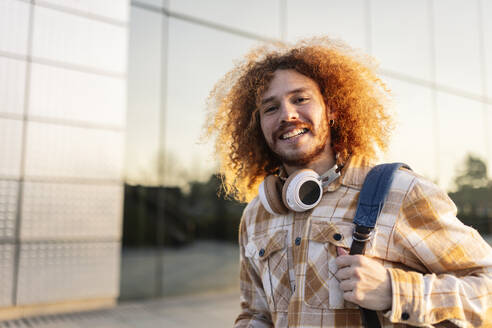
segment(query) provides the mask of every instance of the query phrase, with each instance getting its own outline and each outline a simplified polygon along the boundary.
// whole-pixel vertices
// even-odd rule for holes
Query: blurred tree
[[[136,186],[126,185],[125,190],[123,241],[124,246],[155,246],[162,243],[168,246],[177,246],[184,245],[196,239],[211,239],[225,241],[237,242],[239,224],[244,205],[224,198],[217,194],[221,184],[219,176],[213,175],[205,182],[194,181],[189,184],[189,193],[184,193],[181,188],[173,187]],[[157,214],[161,204],[164,210],[163,219]],[[164,229],[157,231],[160,223],[164,224]]]
[[[463,169],[459,171],[454,181],[457,189],[455,192],[449,193],[450,198],[454,201],[458,208],[458,216],[463,222],[476,228],[480,233],[485,234],[492,233],[492,183],[487,176],[487,167],[484,161],[477,157],[470,154],[465,159]]]
[[[486,187],[489,182],[487,175],[487,167],[484,161],[479,158],[472,155],[468,154],[464,162],[464,169],[460,173],[455,179],[455,183],[458,189],[458,190],[466,188],[477,188]]]

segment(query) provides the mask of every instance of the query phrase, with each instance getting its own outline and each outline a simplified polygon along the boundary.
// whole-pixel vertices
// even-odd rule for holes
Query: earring
[[[330,119],[329,122],[329,126],[332,127],[333,127],[335,122],[334,119]]]

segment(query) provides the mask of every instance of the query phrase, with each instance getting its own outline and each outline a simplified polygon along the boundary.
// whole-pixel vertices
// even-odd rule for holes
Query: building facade
[[[128,1],[70,1],[50,0],[44,1],[0,0],[0,319],[63,308],[70,310],[97,307],[114,303],[119,293],[120,246],[123,198],[122,171],[123,167],[126,106],[128,11]]]

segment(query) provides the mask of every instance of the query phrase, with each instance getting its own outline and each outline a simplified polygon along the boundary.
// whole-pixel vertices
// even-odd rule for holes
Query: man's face
[[[325,156],[331,156],[330,145],[330,133],[324,101],[316,82],[292,69],[275,71],[274,76],[262,98],[259,110],[260,114],[261,129],[268,145],[273,152],[278,155],[284,164],[297,167],[306,165]]]

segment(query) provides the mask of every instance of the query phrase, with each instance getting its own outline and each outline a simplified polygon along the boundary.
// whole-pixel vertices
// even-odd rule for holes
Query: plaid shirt
[[[245,209],[240,228],[240,282],[242,311],[236,320],[235,327],[361,327],[360,316],[357,306],[344,300],[342,291],[334,274],[337,270],[335,263],[337,245],[349,249],[352,241],[353,222],[359,193],[366,175],[373,164],[363,158],[353,157],[345,167],[340,178],[327,187],[320,203],[312,211],[274,216],[265,211],[257,196]],[[404,327],[408,325],[426,327],[492,327],[492,250],[475,230],[462,224],[456,217],[456,207],[444,192],[440,191],[436,186],[410,171],[401,168],[396,174],[386,201],[376,225],[374,238],[368,242],[365,254],[382,263],[389,271],[392,287],[392,308],[385,312],[377,312],[383,327]]]

